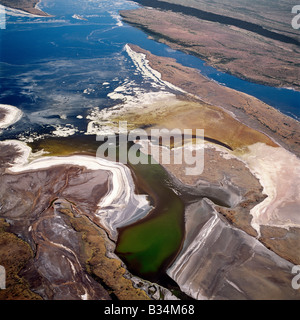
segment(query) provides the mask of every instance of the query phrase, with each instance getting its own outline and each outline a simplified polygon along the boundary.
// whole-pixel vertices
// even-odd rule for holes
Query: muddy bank
[[[156,56],[145,50],[134,45],[129,45],[134,51],[145,54],[149,62],[150,67],[154,69],[160,73],[162,79],[175,85],[189,93],[197,96],[202,102],[225,110],[231,117],[235,118],[249,127],[265,134],[273,139],[285,148],[299,156],[300,125],[298,121],[284,115],[274,108],[251,96],[220,85],[213,81],[207,79],[194,69],[182,66],[173,59]]]
[[[163,2],[177,4],[179,4],[193,8],[203,10],[206,12],[214,13],[223,16],[235,18],[243,21],[247,21],[260,26],[266,29],[281,33],[298,39],[298,35],[297,30],[291,30],[290,18],[291,8],[291,4],[287,1],[277,2],[270,6],[269,0],[251,2],[251,6],[247,0],[216,0],[213,2],[208,2],[205,0],[163,0]]]
[[[7,168],[10,167],[14,161],[14,159],[16,159],[22,157],[24,151],[16,145],[8,144],[1,144],[0,147],[1,152],[0,155],[0,173],[4,172],[6,167]]]
[[[79,173],[75,174],[76,179],[69,192],[71,197],[76,197],[80,195],[78,199],[86,212],[95,223],[101,224],[107,231],[112,239],[116,241],[117,233],[117,228],[134,222],[136,220],[146,216],[151,208],[145,196],[146,195],[138,195],[134,193],[134,184],[129,169],[121,163],[117,163],[96,157],[78,155],[74,155],[69,157],[45,157],[34,160],[29,163],[24,163],[16,165],[9,169],[9,173],[20,173],[30,171],[46,170],[45,173],[51,173],[57,167],[62,167],[62,175],[64,170],[68,176],[68,168],[79,167]],[[108,186],[104,192],[100,187],[101,183],[105,183],[106,179],[101,176],[93,176],[96,171],[106,173]],[[82,197],[87,197],[90,196],[90,202],[83,201]],[[84,178],[85,169],[89,171],[89,177]],[[86,190],[79,190],[79,186],[86,188]],[[96,205],[91,206],[95,201]]]
[[[293,276],[291,272],[293,265],[266,248],[257,240],[242,231],[231,226],[217,214],[209,201],[205,200],[192,204],[186,208],[186,238],[182,252],[168,271],[169,275],[178,283],[183,291],[196,299],[240,299],[256,299],[260,300],[269,299],[300,299],[299,292],[291,287],[291,280]]]
[[[0,188],[1,215],[10,225],[5,236],[8,240],[14,234],[28,243],[29,254],[18,272],[32,292],[36,293],[44,299],[110,299],[116,297],[120,299],[150,299],[145,291],[134,287],[129,274],[120,260],[113,254],[114,246],[101,226],[98,219],[95,215],[99,203],[109,195],[111,174],[109,170],[89,169],[83,166],[62,164],[34,170],[24,170],[18,173],[4,172],[7,168],[2,169]],[[11,159],[22,154],[22,150],[17,151],[12,145],[3,145],[7,155],[11,147]],[[6,250],[13,250],[13,243],[6,245]],[[141,281],[141,286],[147,290],[147,286]],[[9,274],[12,267],[8,266]],[[0,259],[6,258],[2,254]],[[22,298],[26,299],[27,295]]]
[[[50,16],[50,15],[45,12],[44,12],[37,7],[37,6],[40,1],[41,0],[1,0],[0,3],[1,4],[10,8],[11,8],[24,11],[34,15],[45,17]]]
[[[0,300],[40,300],[41,298],[39,295],[31,291],[29,282],[25,278],[20,275],[20,273],[33,256],[33,252],[28,244],[9,231],[9,224],[4,221],[4,219],[0,219],[0,260],[1,266],[5,267],[6,275],[5,283],[6,289],[4,290],[0,290]]]
[[[151,7],[157,9],[179,13],[198,18],[199,19],[212,22],[216,22],[220,24],[224,24],[228,26],[232,26],[252,32],[270,39],[281,41],[281,42],[291,44],[300,45],[300,44],[296,36],[292,37],[285,35],[280,32],[275,32],[267,29],[258,24],[249,21],[238,19],[232,16],[232,12],[227,12],[227,15],[223,15],[213,12],[205,11],[200,9],[201,5],[196,3],[195,3],[190,6],[184,2],[182,6],[179,1],[138,0],[135,2],[137,2],[146,7]],[[252,13],[255,10],[256,4],[251,4]],[[251,20],[253,14],[244,17],[248,20]],[[270,10],[269,6],[265,6],[265,10]],[[237,7],[237,10],[241,9],[243,6]],[[216,8],[218,9],[213,11],[220,11],[220,8]],[[245,12],[248,9],[244,6]],[[232,2],[233,8],[236,6]],[[221,7],[220,3],[217,7]],[[273,15],[275,12],[276,8],[273,12]],[[280,25],[280,29],[283,27]],[[275,28],[273,27],[268,29]]]
[[[189,96],[165,97],[153,104],[145,104],[135,109],[126,104],[118,106],[118,110],[112,116],[112,128],[120,121],[128,121],[130,128],[144,128],[148,132],[154,128],[180,129],[189,128],[204,128],[205,134],[231,146],[233,150],[217,145],[204,144],[204,170],[200,175],[186,176],[186,164],[162,163],[160,158],[155,159],[166,168],[177,191],[185,200],[188,205],[206,197],[214,202],[209,202],[213,213],[207,221],[207,229],[188,229],[194,222],[196,218],[190,218],[186,211],[185,217],[186,225],[186,236],[182,250],[176,260],[175,264],[171,266],[169,274],[180,286],[184,292],[196,298],[204,297],[221,299],[238,297],[259,299],[265,297],[281,299],[285,297],[295,298],[296,294],[290,287],[292,265],[298,263],[297,251],[287,249],[290,245],[298,247],[299,240],[298,235],[299,230],[297,184],[299,168],[299,158],[281,147],[276,142],[283,138],[275,132],[266,135],[257,130],[260,122],[246,119],[250,108],[257,106],[255,113],[265,115],[270,110],[269,124],[284,118],[280,113],[254,98],[229,90],[230,103],[237,103],[243,99],[249,99],[245,113],[237,112],[238,116],[226,107],[229,103],[226,94],[226,90],[214,83],[216,91],[210,98],[218,102],[217,107],[210,104],[201,95],[201,101]],[[192,71],[182,67],[171,60],[153,56],[146,52],[150,57],[149,68],[157,67],[156,71],[162,72],[160,79],[170,82],[189,92],[194,85],[198,89],[198,83],[191,80],[185,82]],[[234,252],[228,251],[228,265],[224,267],[223,262],[218,261],[211,262],[216,269],[212,273],[210,281],[205,290],[201,290],[211,266],[204,272],[205,260],[198,269],[197,262],[204,253],[198,251],[199,237],[204,245],[209,242],[210,236],[216,241],[216,248],[203,247],[204,252],[211,252],[212,260],[219,255],[218,250],[227,252],[227,248],[217,249],[227,239],[238,252],[240,243],[246,246],[247,255],[235,257]],[[259,270],[265,264],[274,267],[270,282],[266,283],[267,290],[261,296],[255,292],[265,276],[264,272],[251,274],[253,284],[246,290],[247,285],[238,280],[242,289],[227,277],[218,269],[219,265],[227,269],[234,268],[243,278],[253,267],[242,267],[246,261]],[[138,141],[143,147],[142,152],[154,154],[155,149],[151,146],[150,151],[144,141]],[[209,291],[215,281],[219,282],[216,291]],[[291,143],[294,151],[298,152],[297,141]],[[299,123],[291,119],[296,131]],[[277,286],[276,277],[280,278],[281,287]],[[136,52],[145,52],[131,45]],[[171,153],[174,154],[179,150],[177,145]],[[195,257],[191,255],[195,246]],[[221,100],[221,92],[225,95]],[[163,146],[156,146],[158,150]]]
[[[272,39],[263,35],[259,35],[252,31],[247,31],[240,27],[213,22],[204,20],[196,17],[170,11],[166,11],[150,8],[142,8],[137,10],[123,11],[120,13],[124,21],[143,30],[159,41],[168,45],[173,49],[182,51],[186,53],[194,55],[202,59],[215,68],[222,71],[250,81],[270,86],[283,87],[291,87],[299,91],[299,79],[297,69],[297,60],[299,56],[299,43],[295,38],[290,38],[287,43]],[[280,35],[281,40],[287,40],[286,35]],[[271,31],[271,37],[276,38]]]

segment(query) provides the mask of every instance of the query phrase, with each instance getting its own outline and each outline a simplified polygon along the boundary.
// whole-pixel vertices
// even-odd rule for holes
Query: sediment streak
[[[69,157],[44,157],[33,161],[29,163],[20,163],[10,168],[9,171],[13,173],[17,173],[42,169],[46,169],[50,167],[62,165],[68,165],[81,166],[91,170],[104,170],[109,172],[110,177],[109,190],[105,196],[99,201],[97,213],[95,211],[95,216],[99,221],[108,231],[113,240],[117,240],[117,228],[122,227],[146,216],[152,207],[150,205],[145,195],[138,195],[134,193],[135,186],[129,169],[125,165],[108,161],[104,159],[88,156],[71,156]]]

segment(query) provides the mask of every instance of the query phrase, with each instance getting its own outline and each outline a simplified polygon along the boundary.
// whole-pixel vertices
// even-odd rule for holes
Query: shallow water
[[[65,127],[67,125],[81,134],[86,131],[88,121],[84,118],[95,108],[101,109],[110,107],[121,101],[111,99],[108,95],[126,82],[131,89],[131,94],[135,95],[142,90],[146,92],[161,91],[161,88],[152,87],[151,79],[145,79],[137,70],[124,48],[126,43],[134,43],[158,55],[175,58],[181,64],[199,69],[204,75],[229,87],[251,94],[277,108],[284,113],[296,118],[300,118],[300,92],[286,89],[269,87],[248,82],[218,71],[206,65],[204,61],[181,52],[172,50],[167,46],[149,39],[144,32],[121,22],[118,11],[137,7],[136,3],[124,0],[118,1],[84,1],[66,0],[63,4],[59,1],[44,1],[38,6],[54,16],[49,18],[18,16],[7,14],[7,30],[1,30],[0,95],[0,103],[14,105],[22,110],[25,115],[17,126],[3,133],[3,138],[11,138],[17,135],[28,136],[35,132],[41,134],[55,132],[58,125]],[[80,15],[87,21],[74,18],[74,14]],[[77,119],[79,114],[83,119]]]
[[[184,233],[184,206],[183,202],[180,198],[169,186],[167,173],[160,165],[152,164],[144,165],[140,164],[131,166],[135,174],[139,179],[139,189],[149,194],[153,199],[155,207],[149,215],[141,221],[134,224],[129,227],[124,227],[119,230],[119,236],[116,249],[116,253],[125,261],[131,271],[135,274],[151,279],[159,277],[170,263],[174,259],[180,248]]]
[[[134,274],[143,276],[144,278],[157,280],[163,274],[170,263],[176,256],[181,246],[182,240],[184,236],[184,204],[182,199],[178,195],[178,190],[175,192],[166,172],[159,164],[151,163],[150,157],[144,155],[148,160],[148,164],[141,164],[133,165],[129,163],[135,182],[138,194],[149,194],[149,200],[154,207],[147,217],[131,225],[118,229],[119,235],[117,243],[116,252],[126,263],[130,271]],[[96,151],[100,144],[94,140],[93,136],[72,136],[64,138],[51,138],[34,142],[30,144],[34,152],[42,149],[50,153],[46,155],[62,155],[62,150],[64,150],[63,155],[78,154],[86,154],[95,155]]]

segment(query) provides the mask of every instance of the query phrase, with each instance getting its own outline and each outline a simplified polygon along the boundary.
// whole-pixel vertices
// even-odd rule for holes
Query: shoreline
[[[250,21],[253,17],[250,13],[247,21],[244,19],[240,19],[231,14],[220,14],[213,11],[218,11],[219,7],[215,9],[217,10],[205,11],[201,9],[201,5],[193,4],[189,6],[188,2],[186,6],[181,4],[180,5],[180,1],[172,1],[164,0],[160,1],[154,0],[136,0],[140,5],[144,7],[151,7],[154,9],[166,10],[178,13],[184,14],[190,17],[195,17],[204,20],[221,24],[225,24],[234,27],[240,28],[246,31],[255,33],[258,35],[267,37],[274,40],[278,40],[287,43],[291,43],[295,44],[300,45],[299,40],[295,32],[291,38],[290,33],[283,30],[279,30],[275,31],[277,29],[261,25],[262,21],[259,23],[254,23]],[[240,8],[236,9],[243,9],[243,3]],[[232,6],[236,5],[234,2]]]
[[[300,157],[300,150],[299,146],[300,136],[300,132],[299,121],[291,118],[283,114],[279,111],[254,97],[244,93],[222,86],[214,81],[210,81],[193,68],[182,66],[173,59],[157,56],[142,48],[136,45],[129,44],[130,48],[138,53],[145,54],[151,68],[159,72],[163,81],[167,81],[180,88],[190,94],[194,95],[199,99],[206,103],[225,110],[240,122],[251,128],[268,136],[278,144]],[[209,94],[214,91],[214,95]]]
[[[293,154],[282,148],[274,148],[261,144],[255,144],[249,147],[250,152],[239,156],[244,160],[248,167],[259,180],[264,189],[263,193],[267,195],[266,199],[252,209],[250,213],[253,217],[251,224],[258,233],[258,237],[261,237],[260,227],[263,226],[284,228],[288,230],[293,227],[300,228],[300,217],[297,217],[297,211],[300,205],[300,192],[298,182],[300,178],[300,159]]]
[[[119,163],[115,163],[107,160],[89,156],[77,155],[73,155],[66,157],[43,156],[28,163],[28,158],[30,155],[29,147],[23,143],[18,143],[12,140],[2,142],[14,145],[14,143],[19,147],[23,148],[24,153],[23,157],[19,158],[15,164],[5,171],[10,174],[17,174],[41,170],[46,170],[56,166],[64,165],[65,166],[76,166],[83,167],[89,170],[102,170],[110,172],[110,190],[98,205],[98,209],[95,213],[96,220],[108,231],[111,239],[115,241],[117,237],[117,229],[123,227],[147,216],[151,208],[145,195],[139,195],[134,193],[134,186],[129,169],[125,166]],[[123,218],[115,214],[120,207],[128,208],[123,214]],[[138,215],[136,213],[140,211]]]
[[[84,209],[83,203],[78,200],[74,191],[69,195],[60,195],[58,199],[54,198],[50,207],[38,219],[26,215],[26,225],[20,225],[14,214],[10,218],[6,209],[3,217],[11,224],[10,231],[19,235],[35,250],[34,243],[39,244],[39,253],[37,257],[41,255],[44,250],[52,250],[56,247],[64,251],[69,260],[73,260],[72,256],[79,256],[71,263],[74,276],[80,271],[81,258],[80,254],[68,246],[65,241],[61,242],[51,240],[58,230],[54,224],[49,235],[46,228],[42,243],[34,235],[43,224],[42,221],[54,221],[58,215],[69,217],[71,223],[80,236],[81,230],[89,229],[92,238],[88,242],[88,246],[94,245],[95,229],[97,234],[102,233],[106,249],[102,258],[100,254],[91,256],[92,261],[103,260],[104,265],[111,264],[112,271],[116,264],[119,265],[113,276],[99,270],[95,269],[92,273],[101,278],[101,274],[104,283],[113,284],[113,292],[123,299],[128,295],[135,299],[160,299],[161,295],[170,300],[177,299],[169,290],[157,284],[148,281],[131,274],[128,269],[115,253],[116,242],[111,239],[115,229],[133,222],[131,216],[135,215],[134,220],[141,219],[141,210],[147,215],[151,208],[145,195],[136,193],[130,170],[121,164],[85,155],[74,155],[58,157],[44,155],[48,152],[32,153],[32,149],[24,143],[17,140],[6,140],[0,142],[0,148],[10,147],[15,158],[8,168],[3,168],[5,172],[2,178],[8,176],[12,180],[17,180],[20,175],[26,180],[25,176],[31,176],[49,174],[58,170],[66,172],[77,168],[86,176],[90,171],[97,172],[108,172],[109,184],[109,192],[105,194],[97,205],[98,209],[94,212],[93,206],[89,206],[92,215]],[[129,217],[125,219],[118,217],[111,212],[115,206],[118,211],[122,210]],[[113,220],[106,223],[100,215],[108,210]],[[92,297],[96,293],[85,289],[85,297]],[[63,260],[50,260],[49,268],[54,263],[63,263]],[[123,284],[129,291],[124,292],[117,288]],[[86,280],[78,285],[78,292],[80,287],[86,285]],[[116,275],[121,278],[119,282],[114,284]],[[39,258],[35,258],[34,263],[39,265]],[[90,275],[92,270],[87,270],[86,277]],[[126,189],[130,194],[124,192],[120,189]],[[3,202],[4,208],[9,203]],[[48,242],[52,245],[43,247]],[[86,193],[82,187],[80,192]],[[54,215],[50,212],[54,207]],[[20,184],[17,190],[22,190]],[[135,202],[130,206],[129,201]],[[65,270],[67,277],[69,271]],[[138,200],[141,205],[136,205]],[[23,209],[18,207],[18,212]],[[153,293],[150,288],[155,288]],[[135,214],[138,210],[140,214]],[[60,232],[56,235],[60,237]],[[96,266],[94,261],[92,266]]]
[[[296,71],[296,58],[294,58],[299,52],[299,46],[294,44],[285,44],[276,40],[272,40],[238,28],[202,20],[195,17],[187,16],[171,11],[166,11],[150,8],[141,8],[132,10],[124,10],[120,12],[124,22],[137,28],[142,30],[159,42],[164,43],[173,49],[182,51],[188,54],[196,56],[205,61],[209,65],[221,71],[252,82],[277,87],[292,87],[299,91],[300,85],[298,76]],[[234,42],[236,43],[235,49],[230,45]],[[271,52],[267,56],[265,52]],[[286,59],[281,59],[283,55]]]
[[[19,121],[22,117],[23,116],[23,112],[19,109],[18,108],[11,105],[8,105],[0,104],[0,130],[3,129],[5,129]]]
[[[231,108],[227,115],[232,117],[233,112],[236,116],[232,118],[240,124],[247,123],[248,129],[254,130],[244,136],[252,136],[252,140],[241,139],[241,129],[236,129],[239,133],[238,137],[233,136],[232,141],[239,139],[241,140],[233,152],[223,149],[225,153],[243,162],[255,177],[261,181],[262,191],[259,206],[257,202],[260,196],[241,202],[241,207],[250,207],[248,216],[253,218],[247,220],[237,220],[237,227],[256,237],[264,236],[263,244],[269,242],[264,235],[260,233],[260,226],[274,228],[269,233],[269,240],[276,233],[275,228],[284,228],[289,233],[291,228],[299,228],[299,222],[289,206],[293,207],[297,206],[298,200],[294,197],[296,189],[291,188],[287,195],[283,194],[280,199],[275,199],[274,195],[280,191],[285,175],[281,173],[285,161],[292,163],[292,167],[300,167],[299,157],[296,152],[292,152],[281,146],[281,137],[273,132],[267,134],[260,129],[262,136],[254,134],[257,129],[257,121],[250,123],[246,121],[248,113],[240,112],[237,116]],[[207,124],[208,119],[221,119],[215,125],[224,127],[224,117],[219,112],[213,111],[227,107],[226,100],[237,104],[247,98],[247,106],[257,103],[257,108],[254,114],[270,111],[271,115],[267,121],[284,121],[288,118],[269,106],[252,97],[233,90],[229,90],[217,84],[204,80],[202,76],[196,75],[191,68],[184,68],[171,59],[158,57],[153,55],[147,51],[136,46],[130,45],[131,49],[138,53],[145,54],[148,61],[146,65],[158,72],[162,81],[169,81],[176,86],[180,86],[187,78],[186,73],[192,79],[182,88],[190,93],[193,88],[192,94],[198,93],[199,88],[208,90],[213,87],[215,96],[219,94],[217,107],[209,105],[209,116],[201,116],[200,110],[204,111],[208,107],[203,104],[201,110],[198,98],[199,107],[191,105],[196,101],[182,102],[183,97],[177,100],[175,96],[147,103],[138,110],[132,109],[126,102],[113,109],[114,113],[104,112],[105,117],[111,115],[110,119],[115,126],[118,121],[127,121],[133,128],[146,126],[146,130],[152,127],[181,128],[199,127],[199,119],[204,118]],[[219,208],[220,213],[234,223],[236,214],[230,209]],[[272,212],[277,207],[283,211],[279,214],[284,221],[280,224]],[[279,256],[285,256],[284,247],[279,248],[268,244]],[[260,153],[255,151],[257,141],[261,143],[264,152]],[[296,262],[295,253],[289,252],[287,260]],[[279,155],[273,159],[263,158],[269,154]],[[267,210],[270,214],[262,220],[262,212]],[[200,77],[200,85],[193,87],[193,81],[197,81]],[[229,98],[220,100],[224,93],[229,93]],[[295,126],[299,125],[296,120],[288,119]],[[226,138],[226,134],[222,132],[221,139],[222,143]],[[295,150],[299,152],[296,144],[292,141]],[[233,123],[228,123],[230,128],[234,127]],[[297,176],[292,181],[296,185]],[[179,109],[178,100],[183,106]],[[201,95],[200,101],[206,101]],[[286,223],[290,219],[294,222]],[[99,113],[99,120],[101,123],[101,117]],[[160,105],[165,105],[162,110]],[[255,160],[259,165],[255,166]],[[178,178],[178,172],[174,175]],[[254,207],[250,208],[252,202]],[[168,112],[169,107],[172,111]]]
[[[113,299],[117,286],[117,298],[164,296],[174,298],[168,290],[134,276],[116,254],[122,233],[130,245],[119,252],[129,257],[128,262],[136,260],[137,269],[153,270],[154,260],[172,246],[178,245],[178,233],[183,231],[176,256],[169,256],[172,277],[184,292],[196,298],[242,298],[271,297],[280,298],[299,297],[299,293],[291,288],[290,281],[292,264],[300,263],[299,258],[300,220],[297,214],[300,201],[298,181],[300,177],[299,122],[292,120],[255,98],[210,81],[191,68],[186,68],[171,59],[155,56],[148,51],[133,45],[126,45],[125,49],[140,75],[158,90],[126,96],[125,82],[109,94],[110,99],[122,99],[122,103],[85,118],[90,120],[86,135],[105,128],[109,131],[117,122],[128,118],[133,127],[154,128],[205,128],[211,141],[220,141],[219,145],[206,143],[209,164],[207,172],[202,176],[182,178],[186,163],[180,167],[160,165],[159,171],[152,167],[138,168],[87,155],[97,148],[97,139],[83,134],[78,140],[64,138],[68,133],[58,126],[54,134],[63,136],[43,141],[33,141],[36,153],[26,144],[16,140],[0,141],[0,186],[1,217],[9,221],[11,231],[29,244],[32,250],[32,257],[22,274],[43,297],[94,298]],[[20,119],[20,114],[10,115],[0,104],[0,119],[6,128]],[[145,221],[152,223],[148,229],[132,229]],[[163,220],[159,220],[167,211],[172,213]],[[164,272],[169,261],[164,258]],[[146,258],[135,258],[146,252]],[[157,290],[152,296],[151,287]],[[175,146],[174,153],[181,148]],[[232,150],[224,148],[232,145]],[[150,200],[154,198],[154,207]]]
[[[0,4],[1,4],[8,8],[13,9],[19,10],[32,15],[34,16],[45,17],[51,17],[51,15],[45,12],[38,8],[39,3],[40,5],[41,0],[30,0],[30,3],[28,3],[32,6],[28,7],[22,6],[22,2],[21,2],[17,0],[0,0]]]

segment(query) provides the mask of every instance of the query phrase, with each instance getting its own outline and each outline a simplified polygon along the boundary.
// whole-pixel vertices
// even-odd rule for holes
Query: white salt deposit
[[[6,128],[10,126],[20,120],[23,114],[22,111],[17,108],[13,106],[9,105],[0,104],[0,113],[2,108],[5,114],[4,119],[3,118],[0,122],[0,129]]]
[[[124,226],[144,217],[150,212],[151,208],[145,195],[139,195],[135,194],[135,186],[129,169],[123,164],[109,161],[104,159],[88,156],[53,157],[44,157],[28,162],[30,157],[31,149],[23,143],[18,141],[7,141],[2,143],[16,144],[21,147],[24,152],[22,156],[16,161],[14,166],[8,169],[10,172],[17,173],[42,169],[46,169],[50,167],[69,164],[76,166],[81,166],[91,170],[104,170],[110,172],[109,192],[103,197],[98,205],[98,209],[94,216],[99,219],[99,223],[103,225],[110,233],[112,238],[116,240],[117,234],[117,228]]]
[[[260,235],[260,225],[264,225],[284,228],[295,227],[300,227],[300,174],[300,159],[293,154],[281,147],[275,148],[261,143],[257,143],[248,147],[250,152],[241,156],[252,172],[259,180],[263,188],[263,193],[267,195],[266,199],[253,208],[250,212],[253,216],[252,225]]]

